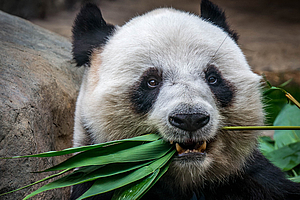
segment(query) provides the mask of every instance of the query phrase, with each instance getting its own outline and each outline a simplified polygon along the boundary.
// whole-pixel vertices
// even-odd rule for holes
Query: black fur
[[[237,175],[228,178],[227,182],[220,184],[208,184],[202,192],[205,197],[205,200],[233,200],[231,199],[238,200],[300,200],[300,184],[295,183],[287,180],[283,173],[276,167],[271,164],[259,151],[255,151],[253,155],[253,159],[249,159],[245,168],[244,167],[245,172],[241,176]]]
[[[232,101],[234,97],[234,88],[228,81],[224,79],[219,71],[215,66],[211,65],[210,65],[205,72],[205,78],[211,90],[215,96],[221,107],[225,107],[229,106]],[[210,83],[209,80],[210,78],[214,78],[216,80],[214,83]]]
[[[219,7],[208,0],[202,0],[201,3],[201,18],[202,18],[208,21],[221,28],[226,32],[227,32],[232,39],[236,42],[238,41],[238,35],[235,31],[231,30],[226,20],[226,17],[224,11],[222,11]]]
[[[160,71],[155,68],[151,68],[143,74],[141,78],[135,85],[131,90],[131,97],[135,111],[138,113],[147,113],[151,108],[155,101],[157,97],[159,92],[159,88],[161,87],[162,82],[162,75]],[[153,79],[156,80],[158,84],[156,87],[150,88],[149,89],[148,82],[148,81]]]
[[[103,45],[104,45],[109,35],[111,35],[115,29],[114,26],[107,24],[102,17],[101,13],[99,9],[95,4],[88,3],[84,6],[83,6],[80,12],[77,16],[74,23],[72,31],[73,33],[73,56],[77,63],[77,67],[85,64],[89,64],[90,60],[90,56],[93,50],[94,49]]]

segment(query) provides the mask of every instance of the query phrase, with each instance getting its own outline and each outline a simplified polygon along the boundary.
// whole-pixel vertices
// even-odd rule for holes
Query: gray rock
[[[0,157],[34,154],[48,151],[61,150],[72,146],[72,140],[74,109],[77,96],[83,72],[83,68],[76,68],[72,62],[71,49],[71,43],[66,39],[51,32],[41,28],[27,21],[14,16],[9,15],[0,11],[0,130]],[[34,182],[51,174],[52,173],[29,173],[42,170],[52,166],[68,158],[67,157],[43,158],[26,158],[20,159],[0,160],[0,194]],[[31,199],[68,199],[69,192],[69,188],[64,188],[45,192]],[[44,184],[39,184],[11,194],[0,196],[0,199],[21,199]]]

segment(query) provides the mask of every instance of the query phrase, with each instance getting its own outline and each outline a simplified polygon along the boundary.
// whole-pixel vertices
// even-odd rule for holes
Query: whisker
[[[226,39],[227,39],[229,35],[226,35],[226,36],[222,42],[219,46],[217,50],[216,50],[214,54],[211,58],[209,62],[210,64],[213,58],[214,59],[217,53],[224,43]]]

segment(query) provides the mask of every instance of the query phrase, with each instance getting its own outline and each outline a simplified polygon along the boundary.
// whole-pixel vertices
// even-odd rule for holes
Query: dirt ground
[[[259,73],[264,72],[268,74],[278,81],[282,81],[279,74],[285,74],[283,79],[293,77],[295,82],[300,85],[300,0],[254,0],[250,1],[246,0],[211,0],[225,10],[232,29],[236,30],[240,36],[239,40],[239,44],[245,54],[247,59],[254,70]],[[199,14],[200,6],[200,0],[155,0],[151,1],[147,0],[94,0],[101,8],[103,15],[107,22],[117,25],[122,25],[131,18],[155,8],[162,7],[171,7]],[[71,26],[80,6],[74,4],[74,8],[69,11],[63,11],[48,17],[44,20],[32,20],[32,22],[52,31],[71,39]]]

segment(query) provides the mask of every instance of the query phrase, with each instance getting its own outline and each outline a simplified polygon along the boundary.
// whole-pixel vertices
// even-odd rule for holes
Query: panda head
[[[260,98],[260,77],[252,72],[243,54],[237,44],[237,34],[228,27],[224,14],[219,8],[207,0],[203,0],[201,4],[201,17],[188,13],[168,8],[158,9],[134,18],[122,27],[114,26],[107,24],[102,17],[99,9],[91,4],[87,4],[78,15],[73,28],[73,54],[78,65],[86,65],[86,70],[77,103],[75,122],[74,146],[76,146],[132,137],[149,133],[159,133],[165,140],[174,144],[178,151],[166,176],[172,176],[181,187],[189,186],[207,181],[220,181],[232,174],[239,173],[255,147],[258,133],[254,131],[228,131],[222,130],[222,126],[259,125],[263,124],[263,113]]]

